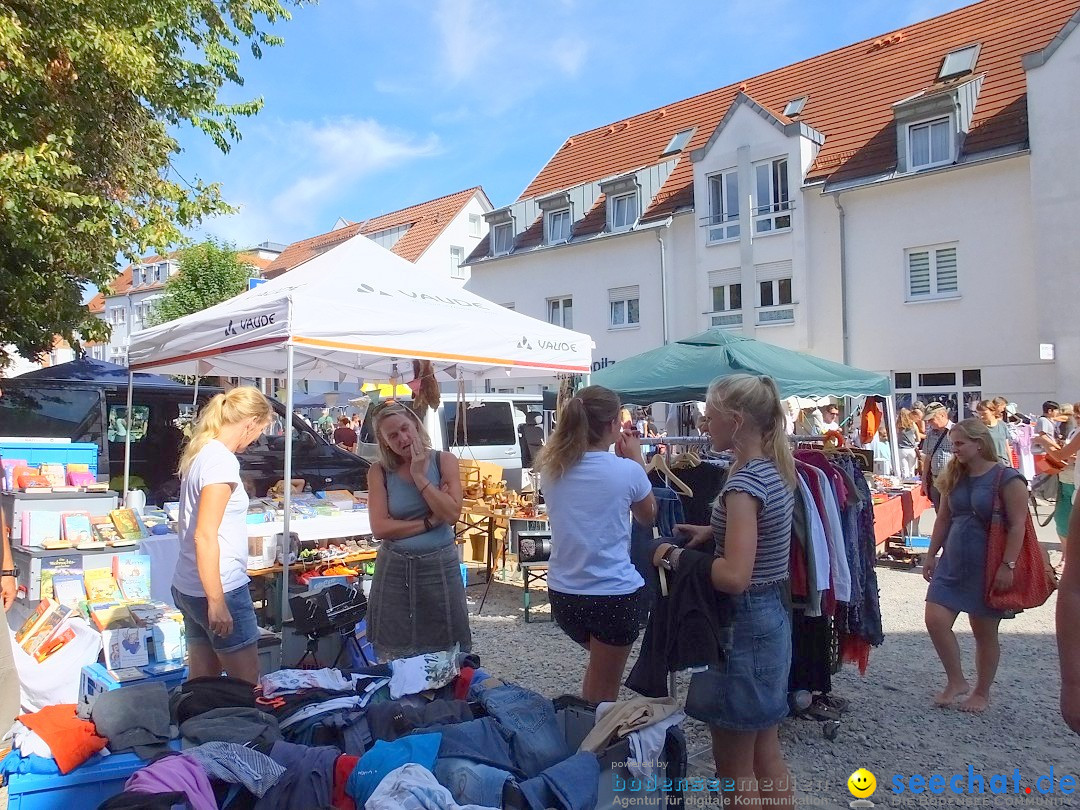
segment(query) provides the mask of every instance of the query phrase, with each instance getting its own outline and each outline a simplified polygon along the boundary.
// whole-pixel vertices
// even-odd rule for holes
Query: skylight
[[[807,95],[788,101],[783,113],[785,117],[792,117],[800,115],[808,99]]]
[[[664,151],[661,155],[667,155],[681,152],[685,147],[693,133],[693,129],[688,129],[676,133],[671,139]]]
[[[964,75],[973,71],[979,54],[980,44],[974,44],[948,53],[944,59],[938,74],[938,81]]]

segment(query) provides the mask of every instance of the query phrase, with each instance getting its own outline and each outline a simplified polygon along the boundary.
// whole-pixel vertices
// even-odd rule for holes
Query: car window
[[[99,395],[97,391],[73,388],[24,388],[13,386],[4,386],[0,402],[0,435],[14,437],[66,438],[78,442],[100,442]]]
[[[509,402],[485,402],[483,403],[468,403],[463,423],[457,422],[457,408],[451,407],[446,408],[447,435],[451,437],[452,446],[469,446],[478,447],[502,445],[517,445],[517,437]]]
[[[107,424],[108,440],[112,442],[124,443],[129,439],[127,435],[130,431],[130,442],[137,443],[145,439],[150,419],[150,410],[148,406],[142,405],[133,405],[131,419],[127,418],[127,406],[110,405]]]

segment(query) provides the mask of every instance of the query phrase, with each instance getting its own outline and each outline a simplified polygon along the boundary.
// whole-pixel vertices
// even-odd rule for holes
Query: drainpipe
[[[662,311],[662,329],[663,345],[668,345],[670,338],[668,296],[668,288],[665,245],[663,234],[669,227],[671,222],[670,217],[665,224],[656,230],[656,234],[660,249],[660,268]]]
[[[847,288],[846,223],[846,213],[840,201],[840,191],[834,193],[833,199],[839,215],[840,269],[841,302],[842,310],[842,351],[843,363],[846,365],[850,364],[849,315]]]

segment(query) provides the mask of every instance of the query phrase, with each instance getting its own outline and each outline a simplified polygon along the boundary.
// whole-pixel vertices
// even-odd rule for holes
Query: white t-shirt
[[[640,463],[601,451],[589,451],[559,479],[542,481],[542,488],[547,505],[552,537],[552,550],[549,563],[548,586],[555,591],[580,595],[626,595],[642,587],[645,583],[630,560],[630,506],[651,494],[652,486]]]
[[[198,453],[181,482],[179,517],[179,553],[172,585],[184,595],[202,597],[206,595],[198,573],[195,552],[195,535],[201,491],[206,485],[226,483],[234,486],[220,525],[218,536],[220,559],[220,572],[223,589],[226,593],[248,583],[247,568],[248,545],[246,516],[250,499],[241,480],[238,458],[222,443],[214,438]]]
[[[1056,423],[1048,417],[1044,416],[1040,416],[1037,420],[1036,425],[1036,438],[1040,434],[1046,434],[1052,439],[1056,439]]]

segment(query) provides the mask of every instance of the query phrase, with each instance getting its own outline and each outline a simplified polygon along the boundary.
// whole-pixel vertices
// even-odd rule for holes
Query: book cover
[[[28,461],[24,459],[11,459],[5,458],[0,461],[0,468],[2,468],[3,482],[3,489],[11,491],[15,489],[17,479],[13,472],[18,468],[26,468],[28,465]]]
[[[76,573],[70,570],[66,573],[57,573],[52,577],[53,598],[61,604],[70,607],[75,607],[80,602],[86,600],[87,596],[83,578],[81,572]]]
[[[165,613],[168,607],[162,603],[143,602],[127,605],[130,614],[136,625],[143,627],[151,627],[157,622],[164,618]]]
[[[94,603],[88,604],[88,612],[93,623],[99,630],[114,629],[125,627],[134,627],[135,623],[127,606],[117,602],[108,602],[104,603]]]
[[[129,508],[121,508],[110,511],[109,516],[114,526],[121,537],[128,540],[136,540],[145,538],[146,534],[134,511]]]
[[[167,661],[152,663],[141,668],[146,675],[155,676],[164,675],[184,669],[184,665],[183,661],[176,660],[174,661]]]
[[[125,600],[135,601],[150,601],[151,558],[148,554],[128,553],[114,555],[113,561],[113,575]]]
[[[90,603],[107,603],[120,601],[123,596],[110,569],[86,569],[84,577],[87,599]]]
[[[81,472],[69,470],[67,480],[70,485],[77,487],[81,487],[96,483],[96,478],[93,473],[86,471]]]
[[[67,469],[68,473],[85,473],[90,471],[90,465],[86,463],[73,463],[67,463]]]
[[[113,679],[119,683],[124,683],[143,679],[147,676],[142,669],[132,667],[114,670],[109,670],[109,674]]]
[[[55,463],[45,462],[40,465],[39,470],[39,474],[43,477],[48,480],[50,486],[64,486],[67,471],[63,463]]]
[[[23,529],[23,545],[43,547],[46,543],[55,544],[62,540],[61,530],[60,513],[41,510],[27,510],[22,513]]]
[[[95,523],[93,526],[96,539],[103,544],[110,544],[115,541],[122,539],[117,531],[111,524],[101,523]]]
[[[105,666],[111,671],[128,668],[146,666],[149,662],[149,658],[146,640],[146,629],[137,627],[123,627],[102,630],[102,637],[103,647],[106,657]]]
[[[53,601],[52,608],[28,636],[22,640],[21,646],[29,655],[33,656],[67,617],[72,614],[72,609]]]
[[[45,617],[52,609],[52,600],[45,598],[40,601],[35,609],[27,618],[21,627],[16,631],[14,635],[16,643],[21,645],[24,639],[31,635],[36,627],[43,621]]]
[[[180,506],[179,502],[164,502],[163,508],[170,520],[174,522],[178,520]]]
[[[42,662],[69,642],[75,638],[75,632],[70,626],[66,625],[56,631],[35,653],[34,657],[38,664]]]
[[[55,575],[70,573],[81,573],[81,559],[77,556],[61,556],[45,557],[41,559],[40,588],[40,599],[53,598],[54,594],[52,580]]]

